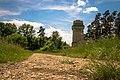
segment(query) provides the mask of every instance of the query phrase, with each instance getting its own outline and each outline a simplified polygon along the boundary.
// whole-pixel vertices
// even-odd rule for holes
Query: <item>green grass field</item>
[[[72,48],[74,47],[72,47],[68,49],[66,49],[54,52],[44,52],[42,53],[47,53],[57,55],[59,55],[73,57],[87,58],[91,59],[104,60],[111,60],[120,61],[120,40],[119,38],[103,39],[104,38],[100,39],[95,42],[90,42],[81,44],[77,47]]]
[[[4,41],[0,41],[0,63],[12,61],[20,61],[28,58],[32,53],[30,51],[26,51],[20,47],[12,44],[9,44]]]

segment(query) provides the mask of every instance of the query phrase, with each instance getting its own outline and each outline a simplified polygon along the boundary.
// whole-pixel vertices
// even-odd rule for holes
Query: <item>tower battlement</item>
[[[80,25],[83,25],[83,21],[79,20],[75,20],[74,22],[73,20],[73,26],[78,26],[81,27],[79,26],[83,27]]]

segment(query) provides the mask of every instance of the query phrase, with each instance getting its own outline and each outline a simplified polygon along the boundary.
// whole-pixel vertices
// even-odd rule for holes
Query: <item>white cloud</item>
[[[86,8],[83,12],[84,13],[96,12],[98,11],[98,8],[94,7],[88,7],[90,8]]]
[[[91,25],[91,23],[88,23],[87,26]]]
[[[61,29],[57,29],[53,27],[46,28],[45,26],[45,35],[48,37],[50,37],[53,31],[58,31],[61,37],[62,37],[62,41],[64,41],[68,43],[70,45],[71,45],[72,39],[72,33],[71,32],[67,32],[67,31]],[[17,26],[19,27],[20,26],[25,23],[28,24],[32,25],[33,27],[34,25],[34,29],[38,32],[40,26],[44,26],[44,24],[36,22],[32,22],[23,20],[14,20],[16,19],[9,21],[2,21],[0,22],[9,23],[13,23]]]
[[[86,8],[82,6],[86,6],[87,4],[89,4],[89,0],[85,0],[85,1],[84,0],[77,0],[77,2],[76,3],[71,4],[70,3],[69,4],[67,3],[67,4],[63,4],[63,5],[62,4],[58,4],[58,5],[51,5],[51,4],[50,5],[43,5],[44,6],[36,5],[37,10],[39,8],[39,10],[61,10],[67,12],[69,15],[73,17],[79,16],[78,15],[80,12],[83,12],[83,13],[90,13],[90,12],[95,12],[95,11],[98,11],[98,9],[96,7],[88,7],[88,8]],[[43,0],[44,1],[44,0]],[[48,1],[49,1],[49,0]],[[51,0],[50,0],[51,1]],[[52,1],[53,1],[53,0]],[[64,2],[65,2],[65,1]]]
[[[0,10],[0,16],[13,15],[19,15],[21,13],[19,12],[14,12],[7,10]]]
[[[13,19],[15,20],[7,21],[3,21],[1,22],[8,23],[13,23],[18,27],[25,23],[28,24],[32,25],[33,27],[34,25],[34,29],[37,31],[38,31],[40,26],[44,26],[44,24],[37,22],[32,22],[23,20],[19,20]]]
[[[81,12],[86,13],[95,12],[99,10],[95,7],[89,7],[84,9],[82,6],[86,6],[89,2],[89,0],[84,1],[82,0],[76,0],[78,1],[74,4],[68,5],[47,5],[43,7],[39,7],[40,11],[41,9],[44,10],[61,10],[67,12],[70,16],[74,17],[79,16],[77,15]],[[38,6],[37,5],[37,7],[38,7]]]
[[[59,21],[64,21],[65,22],[72,23],[73,21],[73,19],[67,18],[63,19],[59,19]]]
[[[87,3],[81,0],[78,0],[77,2],[78,6],[85,6],[86,4]]]
[[[81,6],[85,6],[87,4],[88,0],[86,2],[81,0],[76,0],[78,1],[74,4],[68,3],[69,2],[62,0],[58,2],[61,3],[57,5],[56,2],[55,4],[51,4],[55,2],[57,1],[55,0],[41,0],[42,3],[40,3],[38,1],[40,0],[36,0],[33,2],[35,3],[35,1],[39,3],[37,3],[35,4],[37,5],[31,5],[32,10],[33,9],[40,10],[58,10],[67,12],[70,16],[75,16],[81,12],[82,12],[83,8],[81,8]],[[32,4],[30,1],[29,2]]]
[[[89,0],[76,0],[76,2],[74,2],[71,4],[72,3],[66,0],[59,0],[61,1],[55,0],[33,0],[35,1],[29,0],[13,0],[12,2],[15,4],[13,8],[12,6],[11,9],[8,7],[0,7],[3,9],[7,9],[5,10],[0,10],[0,16],[13,15],[20,15],[23,11],[32,10],[59,10],[67,12],[69,15],[74,17],[75,15],[75,17],[79,15],[78,14],[82,12],[87,13],[92,12],[93,11],[89,11],[89,8],[83,9],[85,8],[88,3],[89,5]],[[16,3],[18,3],[21,5],[16,5]],[[5,6],[8,4],[4,4]],[[12,5],[11,3],[10,7]],[[91,7],[92,9],[94,8],[92,7]],[[7,1],[10,2],[12,1]],[[59,5],[58,3],[59,1]],[[14,11],[11,11],[12,10]]]
[[[97,0],[96,2],[95,0],[95,5],[101,4],[107,2],[118,2],[119,4],[120,0]]]
[[[70,10],[70,7],[68,6],[44,6],[46,7],[42,7],[39,9],[48,10],[62,10],[67,11],[65,10]]]
[[[46,10],[62,10],[66,12],[79,12],[83,9],[76,6],[44,6],[46,7],[42,7],[39,9]]]
[[[74,6],[70,6],[71,9],[75,9],[77,7]]]
[[[82,8],[77,8],[77,12],[81,12],[82,10]]]
[[[55,5],[53,6],[49,6],[41,7],[38,9],[43,10],[59,10],[64,11],[70,15],[71,16],[75,16],[81,12],[82,10],[83,9],[77,6],[71,5],[73,6],[68,5],[70,6],[66,5],[68,6],[64,5],[65,6],[59,5]]]
[[[62,41],[64,41],[68,44],[71,45],[72,41],[72,32],[68,32],[61,29],[59,29],[52,27],[47,28],[45,30],[46,36],[50,37],[51,36],[53,31],[58,31],[61,37],[62,37]]]

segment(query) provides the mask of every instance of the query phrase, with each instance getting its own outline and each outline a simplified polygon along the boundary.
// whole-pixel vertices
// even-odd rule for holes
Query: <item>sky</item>
[[[58,31],[60,35],[63,39],[63,41],[65,41],[69,44],[71,44],[72,40],[72,25],[74,20],[83,20],[85,26],[84,33],[86,33],[87,29],[87,25],[94,20],[95,16],[98,12],[103,13],[107,10],[110,10],[110,12],[116,11],[120,11],[120,0],[0,0],[0,21],[7,23],[13,23],[17,25],[18,26],[23,25],[21,24],[25,23],[33,25],[35,30],[38,31],[38,30],[40,26],[44,26],[45,28],[46,37],[51,35],[53,31]]]

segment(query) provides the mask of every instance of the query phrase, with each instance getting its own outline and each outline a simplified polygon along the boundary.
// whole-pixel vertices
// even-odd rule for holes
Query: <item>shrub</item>
[[[20,34],[14,33],[14,34],[7,36],[6,39],[9,43],[13,43],[21,46],[22,47],[26,48],[28,43],[27,41],[27,37],[23,36]]]

